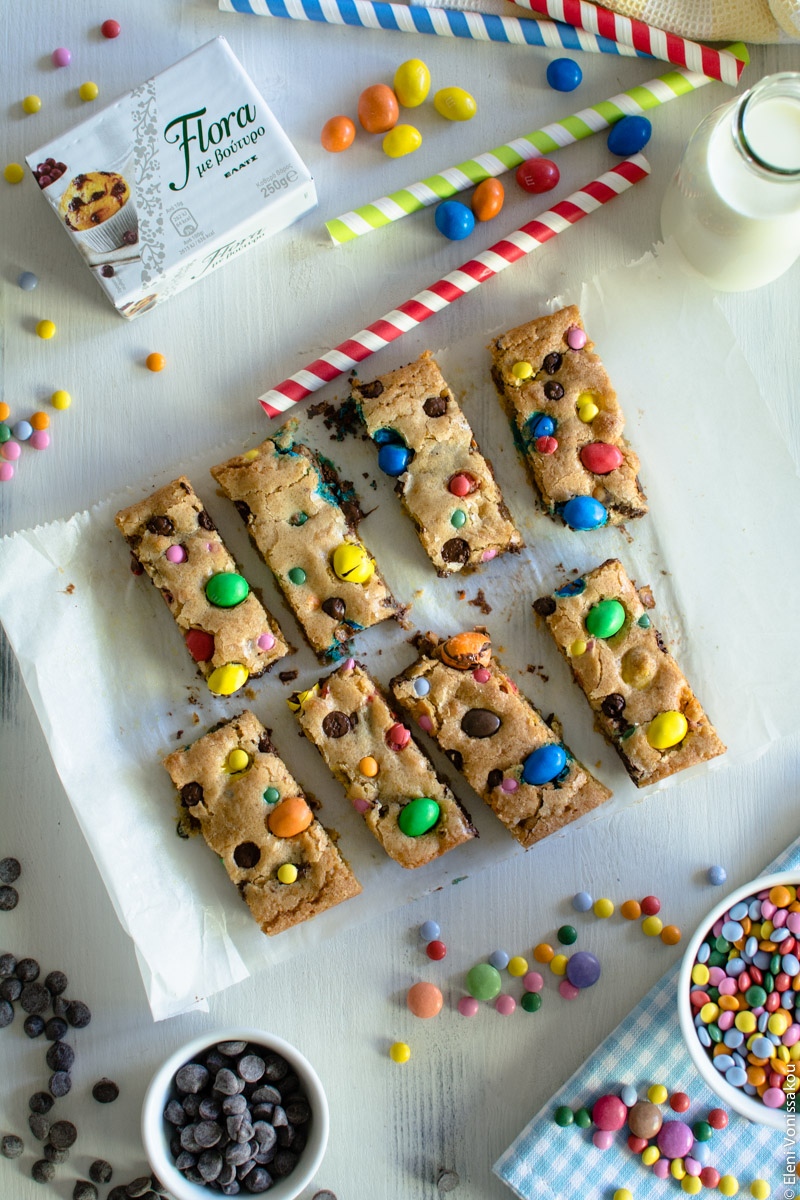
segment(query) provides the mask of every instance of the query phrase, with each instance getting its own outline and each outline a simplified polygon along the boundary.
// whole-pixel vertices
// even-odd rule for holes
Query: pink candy
[[[579,989],[573,985],[568,979],[562,979],[558,986],[558,990],[563,999],[574,1000],[579,994]]]
[[[500,789],[508,793],[515,793],[519,788],[519,783],[516,779],[509,777],[503,779]]]
[[[473,672],[473,677],[477,683],[482,683],[488,682],[491,677],[491,672],[486,668],[476,668]]]
[[[541,974],[536,971],[529,971],[523,977],[522,982],[523,986],[527,992],[537,993],[542,989],[544,980]]]
[[[725,977],[716,985],[721,995],[735,995],[737,991],[737,983],[733,978]]]
[[[50,437],[47,431],[43,430],[36,430],[31,436],[28,443],[35,449],[40,451],[48,448],[50,444]]]
[[[735,1019],[735,1014],[729,1010],[723,1010],[717,1019],[718,1026],[723,1032],[728,1030],[733,1027]]]
[[[59,47],[52,52],[51,58],[54,65],[59,68],[68,66],[70,64],[72,57],[71,51],[64,47]]]
[[[702,1168],[701,1163],[689,1156],[683,1159],[684,1165],[687,1175],[692,1176],[699,1176]]]
[[[419,718],[418,725],[426,732],[430,732],[432,729],[432,722],[430,717],[426,714],[422,714]]]
[[[779,1087],[769,1087],[764,1092],[761,1097],[764,1104],[772,1108],[778,1108],[783,1106],[785,1098],[783,1090]]]
[[[387,730],[386,738],[391,748],[395,750],[401,750],[409,743],[411,735],[409,730],[403,725],[399,723],[396,723]]]
[[[778,909],[772,918],[774,927],[777,928],[783,927],[787,923],[788,911],[785,909]]]
[[[510,994],[500,994],[495,1001],[495,1008],[498,1013],[502,1015],[510,1015],[516,1010],[516,1001]]]
[[[366,799],[357,797],[352,800],[353,807],[356,811],[363,814],[370,809],[370,803]]]
[[[458,1010],[461,1015],[467,1017],[473,1017],[479,1012],[479,1002],[474,998],[470,996],[462,996],[458,1002]]]
[[[713,987],[719,987],[722,982],[726,979],[726,975],[724,971],[721,967],[711,967],[709,970],[709,977],[708,982]]]
[[[787,916],[786,927],[795,935],[800,935],[800,912],[789,912]]]
[[[787,1046],[791,1046],[797,1043],[800,1038],[800,1025],[793,1023],[786,1031],[782,1037],[782,1043]]]
[[[603,1130],[598,1130],[592,1135],[592,1140],[595,1147],[600,1150],[605,1150],[609,1149],[613,1142],[613,1133]]]
[[[19,443],[13,440],[9,440],[0,446],[0,456],[8,462],[13,462],[19,458],[21,451]]]
[[[661,1158],[653,1164],[653,1172],[659,1179],[665,1179],[669,1177],[670,1171],[670,1165],[667,1159]]]
[[[14,474],[14,468],[9,462],[5,462],[0,463],[0,482],[6,482],[11,480]]]
[[[566,337],[567,343],[570,348],[574,350],[581,350],[586,344],[587,340],[587,336],[583,330],[576,326],[572,326],[567,330]]]
[[[492,548],[484,551],[481,557],[481,562],[487,562],[493,560],[497,554],[497,550]]]
[[[181,563],[187,560],[187,554],[184,548],[179,545],[172,545],[167,550],[165,554],[166,559],[172,563]]]
[[[263,633],[258,638],[256,643],[259,649],[263,651],[267,651],[273,648],[275,644],[275,637],[270,633]]]
[[[777,911],[777,906],[767,899],[762,902],[761,910],[762,918],[767,920],[771,920]]]

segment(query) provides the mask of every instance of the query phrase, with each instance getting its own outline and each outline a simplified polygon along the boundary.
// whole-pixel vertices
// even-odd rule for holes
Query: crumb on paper
[[[424,588],[418,588],[420,589],[415,589],[414,593],[413,593],[415,597],[422,597],[424,594]]]
[[[75,593],[75,587],[74,583],[69,583],[66,588],[62,590],[62,594],[71,595]]]
[[[466,597],[466,593],[463,589],[456,592],[456,596],[458,600],[464,600]]]
[[[174,736],[176,741],[180,741],[182,739],[184,731],[181,729],[176,732]]]
[[[278,678],[283,683],[288,683],[293,681],[299,676],[299,669],[294,669],[292,670],[287,670],[279,672]]]
[[[492,611],[492,607],[487,601],[483,589],[479,589],[474,598],[468,601],[469,605],[473,606],[479,609],[483,615],[489,615]]]
[[[545,683],[549,681],[549,675],[543,671],[543,664],[528,664],[526,668],[526,672],[534,675],[541,679]]]
[[[193,712],[192,717],[192,722],[196,725],[200,723],[200,719],[198,714]]]
[[[244,694],[247,699],[254,702],[257,698],[256,692],[250,687],[244,689]]]

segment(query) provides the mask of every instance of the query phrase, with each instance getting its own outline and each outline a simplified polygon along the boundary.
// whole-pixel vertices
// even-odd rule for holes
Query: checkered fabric
[[[679,1090],[691,1097],[690,1109],[678,1118],[692,1124],[720,1104],[693,1067],[683,1044],[678,1021],[676,995],[680,961],[667,973],[528,1124],[493,1166],[493,1170],[521,1199],[576,1200],[609,1200],[616,1188],[628,1188],[637,1200],[684,1195],[675,1179],[661,1180],[626,1145],[627,1131],[616,1134],[614,1145],[604,1152],[593,1147],[591,1129],[556,1126],[553,1114],[559,1105],[590,1108],[602,1093],[618,1093],[623,1085],[631,1083],[643,1098],[652,1083],[663,1083],[670,1092]],[[783,1178],[787,1153],[783,1134],[729,1112],[729,1126],[711,1138],[712,1156],[708,1162],[723,1174],[732,1174],[740,1181],[740,1195],[749,1196],[749,1185],[755,1177],[768,1180],[775,1200],[784,1194]],[[800,838],[764,869],[764,874],[800,866]]]

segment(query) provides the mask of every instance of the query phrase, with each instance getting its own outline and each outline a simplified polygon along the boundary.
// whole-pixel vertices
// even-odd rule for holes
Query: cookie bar
[[[431,736],[515,838],[525,849],[606,801],[612,793],[577,760],[563,743],[560,724],[555,717],[545,722],[535,708],[501,669],[492,654],[490,638],[481,631],[463,632],[441,642],[431,634],[420,640],[421,658],[391,681],[391,690],[399,705]]]
[[[304,733],[315,745],[333,774],[345,788],[346,795],[388,855],[406,869],[418,867],[478,835],[471,820],[402,723],[398,722],[388,703],[364,668],[350,659],[308,691],[297,693],[289,700]]]
[[[534,603],[534,612],[543,617],[558,648],[569,663],[574,678],[594,710],[596,727],[618,752],[633,782],[640,788],[725,752],[725,747],[647,613],[656,605],[649,587],[637,588],[618,559],[609,559],[584,576],[575,579]]]
[[[275,577],[314,651],[320,656],[334,660],[346,656],[353,633],[397,615],[400,610],[375,565],[374,559],[357,537],[356,527],[363,514],[351,485],[342,485],[331,463],[294,439],[297,422],[293,420],[255,449],[212,468],[210,472],[239,511],[254,542]]]
[[[578,309],[572,305],[552,315],[533,320],[498,337],[489,347],[493,357],[492,375],[503,406],[511,422],[515,440],[548,514],[561,517],[568,528],[586,530],[646,515],[647,502],[638,480],[639,460],[623,436],[624,416],[604,367],[586,335]]]
[[[185,477],[181,476],[145,499],[118,513],[114,520],[130,546],[136,565],[145,570],[161,593],[185,639],[187,648],[206,680],[210,690],[219,695],[233,694],[250,679],[259,676],[289,651],[276,621],[263,607],[241,575],[221,539],[209,514]]]
[[[271,936],[308,919],[360,893],[362,889],[325,828],[314,818],[301,790],[278,755],[266,729],[249,710],[201,737],[197,742],[168,756],[164,763],[180,795],[180,803],[198,827],[210,849],[220,856],[228,873],[264,933]]]
[[[505,505],[490,463],[482,456],[465,417],[430,352],[425,352],[417,361],[369,383],[353,383],[352,397],[372,439],[379,447],[379,466],[388,476],[397,477],[396,491],[415,525],[421,544],[441,576],[472,569],[506,551],[519,552],[523,543]]]

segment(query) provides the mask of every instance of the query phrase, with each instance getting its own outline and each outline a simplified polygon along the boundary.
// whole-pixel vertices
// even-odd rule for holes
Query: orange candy
[[[351,146],[354,140],[356,132],[355,125],[349,117],[342,115],[338,115],[329,119],[322,128],[320,139],[322,147],[327,151],[334,153],[342,152]]]
[[[550,962],[554,956],[554,950],[549,944],[541,943],[534,948],[533,954],[534,958],[537,962],[545,964]]]
[[[437,1015],[442,1008],[443,1000],[442,992],[436,985],[426,982],[419,982],[411,986],[407,994],[407,1006],[414,1016],[423,1019],[429,1019]]]
[[[639,902],[635,900],[628,900],[623,903],[620,910],[623,917],[628,920],[637,920],[641,915],[641,906]]]
[[[50,423],[50,419],[46,413],[38,411],[30,417],[30,423],[33,429],[39,431],[47,429]]]
[[[363,128],[369,133],[385,133],[392,129],[399,119],[399,107],[397,99],[391,88],[383,84],[375,84],[367,88],[361,93],[358,103],[358,119]]]
[[[491,662],[491,641],[485,634],[477,632],[465,632],[453,636],[443,644],[440,651],[441,659],[446,665],[461,670],[469,670],[479,667],[488,667]]]
[[[153,372],[158,372],[165,368],[166,362],[165,358],[162,354],[154,352],[149,355],[146,360],[146,364],[149,370]]]
[[[667,945],[675,945],[679,943],[681,939],[681,931],[676,925],[666,925],[661,932],[661,940]],[[728,999],[732,999],[730,996]]]
[[[0,421],[5,421],[9,417],[10,413],[10,408],[8,404],[4,402],[0,402]]]
[[[365,756],[359,762],[359,769],[364,776],[371,778],[377,776],[380,767],[374,757],[370,756]]]
[[[305,800],[301,797],[287,797],[275,806],[268,818],[268,829],[277,837],[286,838],[294,836],[306,830],[310,825],[313,819],[313,815]]]
[[[504,201],[504,189],[502,183],[496,178],[487,178],[480,183],[474,192],[471,201],[472,210],[478,221],[487,221],[493,219],[501,211]]]
[[[761,1066],[750,1066],[747,1070],[747,1078],[749,1083],[754,1086],[758,1087],[766,1081],[766,1074]]]
[[[770,889],[769,900],[779,908],[787,907],[792,901],[793,897],[786,887],[781,885],[777,885]]]

